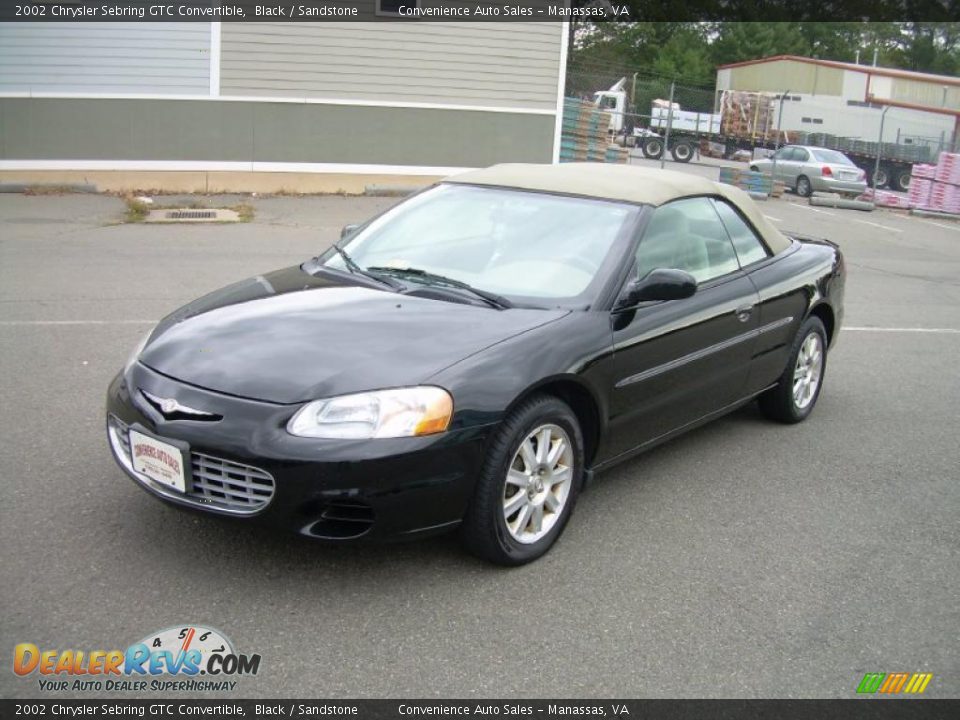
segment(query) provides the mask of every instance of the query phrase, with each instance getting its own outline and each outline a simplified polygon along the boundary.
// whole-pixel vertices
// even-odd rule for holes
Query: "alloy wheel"
[[[562,515],[570,494],[574,473],[574,457],[573,446],[567,432],[556,424],[546,424],[536,428],[527,435],[515,453],[508,468],[503,491],[503,515],[508,532],[517,541],[524,544],[535,543],[550,532]]]
[[[799,351],[793,377],[793,397],[796,407],[801,410],[805,409],[813,400],[821,381],[823,366],[823,345],[820,335],[812,332],[805,339]]]

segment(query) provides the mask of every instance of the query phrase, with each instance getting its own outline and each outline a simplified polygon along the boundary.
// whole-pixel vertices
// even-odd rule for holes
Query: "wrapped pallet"
[[[772,139],[776,136],[776,109],[775,96],[768,93],[729,90],[723,92],[721,96],[721,131],[727,135],[751,140]]]
[[[610,115],[590,102],[575,98],[565,98],[561,134],[560,162],[603,162],[626,163],[630,157],[628,151],[611,144],[609,135]]]

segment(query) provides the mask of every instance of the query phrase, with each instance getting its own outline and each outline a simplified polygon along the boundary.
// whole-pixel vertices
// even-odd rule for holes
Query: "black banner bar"
[[[304,22],[451,22],[634,22],[737,21],[788,22],[805,21],[914,21],[937,22],[960,20],[960,0],[684,0],[499,0],[154,0],[0,0],[0,22]]]
[[[0,718],[117,718],[132,717],[155,718],[296,718],[355,718],[363,720],[431,720],[435,718],[496,718],[531,719],[608,718],[614,720],[704,720],[709,719],[756,720],[834,720],[952,720],[960,715],[960,700],[908,699],[796,700],[510,700],[496,699],[474,700],[185,700],[181,699],[127,700],[90,699],[84,700],[60,700],[44,698],[32,700],[0,700]]]

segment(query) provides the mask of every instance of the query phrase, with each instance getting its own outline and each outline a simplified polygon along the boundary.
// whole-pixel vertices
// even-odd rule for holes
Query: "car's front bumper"
[[[447,529],[459,523],[465,513],[482,461],[484,445],[491,426],[456,430],[428,437],[367,441],[334,441],[293,437],[286,430],[286,422],[300,406],[278,405],[223,395],[180,383],[136,363],[125,378],[123,372],[112,381],[107,394],[107,434],[112,453],[120,466],[138,485],[160,499],[178,507],[290,528],[304,535],[331,540],[416,536]],[[125,437],[130,426],[189,447],[193,481],[185,494],[161,485],[134,471]],[[221,416],[217,421],[167,419],[141,395],[140,390]]]

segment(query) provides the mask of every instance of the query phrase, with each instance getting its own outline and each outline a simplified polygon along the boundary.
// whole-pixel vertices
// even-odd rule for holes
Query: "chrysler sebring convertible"
[[[224,287],[173,312],[145,336],[108,389],[105,426],[118,465],[143,489],[170,505],[247,522],[269,523],[328,541],[421,536],[458,528],[466,549],[492,562],[515,565],[531,561],[551,548],[569,520],[580,492],[598,472],[755,399],[770,419],[793,424],[809,417],[823,386],[827,355],[841,327],[845,272],[841,251],[828,241],[779,233],[743,192],[708,180],[666,171],[597,164],[503,165],[457,175],[422,191],[363,224],[346,227],[339,242],[315,258]]]

